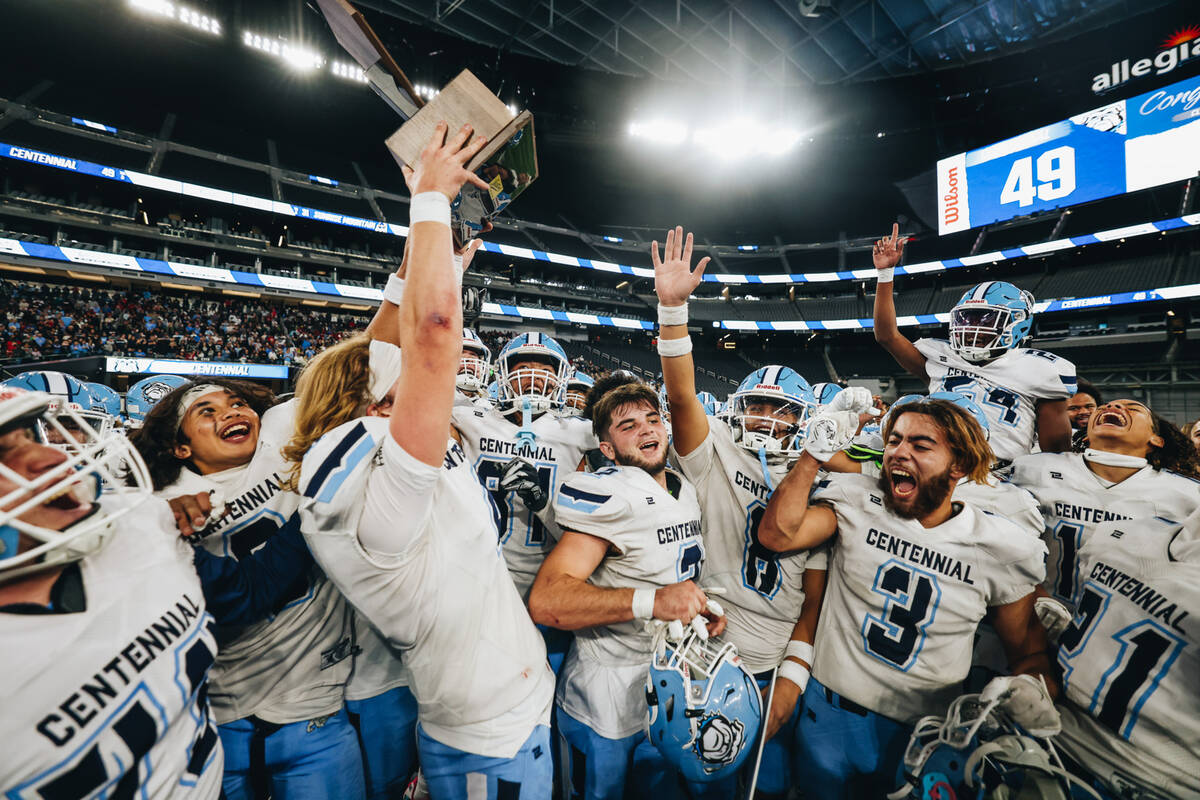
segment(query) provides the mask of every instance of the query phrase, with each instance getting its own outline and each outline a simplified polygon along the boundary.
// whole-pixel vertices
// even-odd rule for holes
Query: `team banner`
[[[289,367],[279,365],[221,362],[206,362],[183,360],[128,357],[106,357],[106,372],[116,374],[170,374],[188,376],[211,376],[236,378],[287,379]]]
[[[988,146],[940,160],[937,167],[939,233],[943,235],[1036,212],[1065,207],[1195,177],[1200,170],[1200,75],[1160,89],[1101,107]]]

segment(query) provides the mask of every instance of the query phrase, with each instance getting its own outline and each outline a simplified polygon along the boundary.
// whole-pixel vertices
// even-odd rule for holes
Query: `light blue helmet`
[[[469,328],[463,328],[462,352],[456,385],[459,390],[470,395],[476,395],[484,389],[490,376],[491,366],[491,352],[476,332]]]
[[[990,435],[990,424],[986,414],[973,398],[961,393],[952,391],[938,391],[930,394],[928,399],[941,399],[951,402],[967,411],[980,424],[986,440]]]
[[[98,404],[104,412],[114,419],[122,419],[122,400],[120,395],[112,388],[98,382],[87,382],[85,385],[93,399],[94,405]]]
[[[561,406],[565,399],[568,379],[572,369],[565,351],[553,338],[537,332],[518,334],[502,348],[497,358],[497,378],[499,382],[499,405],[505,409],[521,409],[527,401],[531,412],[541,413]],[[523,361],[536,361],[546,363],[546,368],[513,369],[513,365]]]
[[[822,382],[812,385],[812,391],[818,404],[823,406],[828,404],[842,391],[842,387],[835,383],[829,382]]]
[[[658,640],[646,680],[647,717],[645,727],[648,737],[668,762],[689,782],[711,782],[734,776],[754,750],[762,719],[762,708],[760,694],[754,677],[742,664],[733,645],[713,639],[703,642],[689,626],[683,640],[675,646]]]
[[[499,400],[499,382],[494,380],[486,387],[486,393],[488,398],[493,404],[497,404]]]
[[[126,391],[125,402],[126,416],[130,427],[137,428],[141,427],[147,414],[161,399],[175,389],[188,383],[188,379],[182,376],[165,374],[152,376],[139,380]]]
[[[711,416],[715,416],[719,414],[721,409],[721,404],[713,394],[706,391],[702,391],[697,394],[697,398],[703,407],[706,415]]]
[[[1031,294],[1007,282],[990,281],[979,284],[967,291],[951,311],[950,326],[950,346],[965,360],[976,363],[990,361],[1019,346],[1031,331],[1035,300]]]
[[[94,396],[85,383],[65,373],[47,370],[24,372],[3,382],[5,385],[50,395],[61,410],[71,410],[91,426],[102,438],[113,428],[113,418],[108,415],[104,409],[102,401]]]
[[[769,454],[780,454],[797,458],[802,451],[804,434],[809,416],[817,403],[809,383],[791,368],[776,365],[759,368],[745,378],[730,399],[729,420],[735,440],[742,446],[754,452],[762,450]]]
[[[587,396],[596,381],[588,375],[578,370],[574,370],[567,384],[566,394],[563,406],[557,410],[562,417],[574,417],[580,415],[586,403]]]

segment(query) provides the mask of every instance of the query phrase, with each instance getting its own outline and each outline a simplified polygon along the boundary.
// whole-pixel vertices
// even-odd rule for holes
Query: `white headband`
[[[400,348],[390,343],[378,340],[372,340],[369,345],[369,364],[370,374],[369,387],[370,401],[376,403],[382,401],[396,382],[400,374],[401,368],[401,352]]]
[[[188,410],[203,396],[211,393],[220,391],[227,392],[229,391],[226,387],[213,384],[199,384],[186,391],[182,397],[178,409],[176,419],[176,431],[181,426]]]

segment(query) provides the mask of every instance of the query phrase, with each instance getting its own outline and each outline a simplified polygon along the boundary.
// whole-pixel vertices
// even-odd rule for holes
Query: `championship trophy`
[[[467,183],[451,205],[455,240],[460,247],[529,186],[538,175],[532,114],[524,110],[514,117],[505,104],[468,70],[463,70],[430,101],[425,103],[359,11],[345,0],[317,0],[321,10],[340,45],[364,71],[370,85],[405,122],[384,142],[399,165],[414,167],[440,120],[447,123],[449,135],[466,124],[489,141],[466,166],[490,185],[487,192]]]

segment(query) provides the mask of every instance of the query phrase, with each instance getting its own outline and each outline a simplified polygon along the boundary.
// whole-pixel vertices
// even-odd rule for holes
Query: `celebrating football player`
[[[0,792],[9,797],[172,797],[211,800],[221,795],[222,749],[210,718],[206,679],[217,649],[199,580],[192,566],[192,549],[178,538],[168,505],[151,497],[147,468],[123,436],[101,435],[76,412],[45,394],[0,386],[0,639],[6,656],[0,660],[0,703],[6,744],[0,753]],[[85,435],[69,451],[45,445],[43,431],[51,429],[66,437],[65,419]]]
[[[988,281],[969,289],[951,311],[949,341],[923,338],[914,343],[899,332],[893,296],[893,272],[903,256],[904,242],[895,224],[891,237],[876,241],[872,258],[878,274],[874,308],[875,339],[909,372],[929,384],[929,391],[955,391],[970,396],[985,410],[991,423],[991,446],[998,460],[1008,461],[1032,451],[1035,440],[1043,452],[1064,452],[1071,448],[1071,431],[1065,400],[1076,393],[1075,367],[1071,362],[1044,351],[1019,346],[1031,331],[1034,301],[1031,295],[1006,282]]]
[[[482,136],[468,143],[468,126],[448,137],[446,123],[439,123],[417,166],[405,173],[412,191],[409,267],[397,315],[398,339],[404,352],[420,354],[403,360],[392,393],[391,417],[363,416],[349,420],[321,436],[304,454],[300,478],[304,534],[317,560],[350,601],[402,655],[419,708],[417,743],[422,770],[435,800],[466,797],[550,797],[552,780],[549,725],[554,683],[541,637],[534,627],[496,547],[497,513],[450,427],[462,349],[461,270],[453,260],[449,205],[465,182],[487,186],[463,165],[485,144]]]
[[[983,482],[993,457],[981,429],[968,412],[947,400],[931,399],[892,407],[884,431],[883,473],[878,480],[861,475],[833,475],[808,499],[819,466],[852,439],[860,420],[852,411],[827,412],[809,421],[804,454],[773,495],[758,530],[762,545],[779,552],[816,548],[836,536],[816,638],[812,680],[804,695],[800,724],[801,778],[827,797],[879,797],[887,790],[914,723],[925,714],[943,714],[969,671],[973,638],[979,623],[987,614],[1005,647],[1011,670],[1021,676],[1004,690],[1019,699],[1011,710],[1027,728],[1052,724],[1055,712],[1040,677],[1051,674],[1045,635],[1034,614],[1034,588],[1044,575],[1044,545],[1009,521],[955,499],[955,482],[964,477]]]
[[[681,472],[697,487],[707,559],[706,583],[726,590],[722,603],[729,619],[725,638],[737,646],[739,655],[764,686],[769,684],[773,669],[779,668],[768,718],[783,734],[772,737],[764,749],[757,787],[761,797],[784,796],[790,786],[798,702],[806,684],[819,601],[809,603],[803,620],[806,595],[818,595],[825,578],[825,551],[802,551],[781,557],[758,542],[758,526],[772,493],[800,453],[804,422],[815,400],[806,381],[788,367],[764,367],[746,378],[732,398],[733,411],[729,424],[707,413],[695,391],[695,369],[687,327],[687,299],[701,281],[707,257],[691,268],[693,237],[677,227],[667,233],[664,255],[660,260],[657,241],[651,250],[659,305],[659,345],[665,388],[672,407],[672,444]]]
[[[543,564],[529,595],[530,615],[541,624],[575,632],[575,641],[561,670],[557,695],[558,726],[571,747],[573,792],[585,798],[624,798],[627,775],[649,797],[658,785],[673,786],[673,776],[664,776],[661,758],[642,730],[646,708],[643,689],[652,650],[652,636],[645,623],[652,619],[690,623],[702,614],[711,620],[707,632],[716,635],[725,627],[724,618],[708,610],[706,594],[697,585],[705,556],[696,491],[688,481],[666,467],[667,435],[655,391],[643,383],[629,383],[608,391],[592,408],[594,430],[603,453],[617,465],[590,473],[574,473],[560,489],[555,511],[564,529],[560,540]]]

